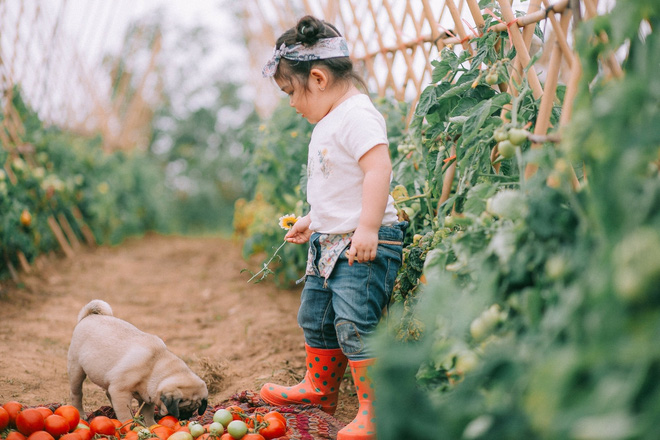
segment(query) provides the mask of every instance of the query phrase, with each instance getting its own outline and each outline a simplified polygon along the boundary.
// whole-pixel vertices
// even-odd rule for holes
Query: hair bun
[[[300,19],[296,27],[297,39],[299,42],[305,45],[314,45],[321,37],[323,27],[323,23],[317,18],[308,15]]]

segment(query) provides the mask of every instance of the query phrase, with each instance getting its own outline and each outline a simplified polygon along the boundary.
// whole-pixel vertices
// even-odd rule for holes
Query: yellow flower
[[[296,131],[291,131],[290,135],[291,135],[292,138],[296,138],[298,136],[298,132]]]
[[[267,127],[266,126],[265,124],[260,124],[258,128],[259,131],[261,132],[265,131]]]
[[[288,214],[279,218],[279,224],[281,228],[286,230],[290,230],[292,226],[296,223],[298,219],[295,215],[296,214]]]

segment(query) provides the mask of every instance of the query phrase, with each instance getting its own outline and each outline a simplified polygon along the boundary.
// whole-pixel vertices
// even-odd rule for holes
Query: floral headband
[[[283,43],[279,49],[274,49],[273,55],[263,68],[262,73],[264,78],[272,77],[276,72],[280,59],[283,58],[294,61],[307,61],[343,57],[349,57],[348,46],[346,40],[342,37],[321,38],[317,43],[312,46],[305,46],[301,43],[297,43],[291,46],[287,46]]]

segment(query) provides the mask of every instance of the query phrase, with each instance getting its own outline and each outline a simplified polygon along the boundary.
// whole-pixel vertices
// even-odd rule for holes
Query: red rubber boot
[[[347,359],[340,349],[328,349],[312,348],[305,344],[307,369],[304,379],[297,385],[288,387],[269,383],[264,384],[260,392],[261,398],[272,405],[281,406],[291,404],[320,404],[323,411],[331,415],[335,413],[340,383],[347,365]]]
[[[338,432],[337,440],[376,440],[375,414],[373,404],[375,400],[374,389],[369,371],[374,363],[376,359],[368,359],[359,361],[349,361],[349,363],[356,388],[359,405],[357,416],[354,420]]]

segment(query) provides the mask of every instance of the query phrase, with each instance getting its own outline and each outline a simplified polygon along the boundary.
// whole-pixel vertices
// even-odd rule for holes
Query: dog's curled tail
[[[80,311],[78,315],[78,323],[84,318],[90,315],[96,314],[99,315],[105,315],[112,316],[113,314],[112,309],[108,303],[102,300],[97,299],[91,301],[83,307]]]

